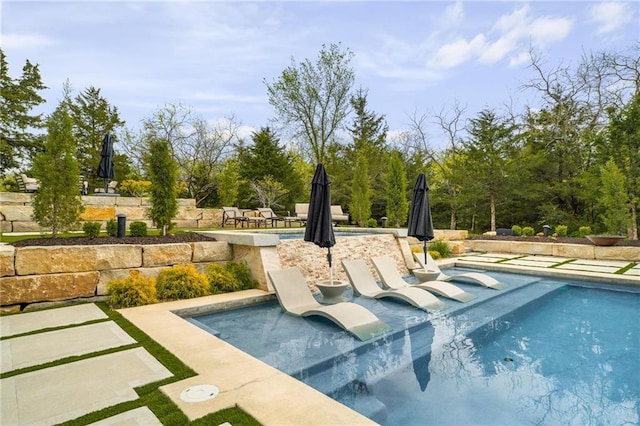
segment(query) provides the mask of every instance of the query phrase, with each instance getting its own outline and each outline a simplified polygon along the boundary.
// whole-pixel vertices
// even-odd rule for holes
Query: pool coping
[[[210,413],[234,406],[240,407],[264,425],[325,425],[329,424],[374,425],[373,421],[305,384],[255,358],[189,322],[184,317],[274,300],[275,294],[261,290],[247,290],[238,292],[143,306],[118,310],[123,316],[194,370],[198,375],[184,380],[166,385],[160,388],[185,414],[191,421]],[[627,286],[640,286],[640,278],[614,274],[529,267],[481,262],[471,262],[458,258],[438,262],[441,267],[462,267],[541,276]],[[219,388],[220,394],[212,399],[197,403],[181,401],[180,394],[185,388],[202,384],[213,384]]]

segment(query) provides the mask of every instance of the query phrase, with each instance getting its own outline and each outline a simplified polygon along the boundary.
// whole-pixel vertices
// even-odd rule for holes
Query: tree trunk
[[[496,231],[496,205],[495,196],[491,194],[490,201],[490,209],[491,227],[491,231]]]
[[[632,203],[631,208],[631,213],[632,223],[631,227],[628,228],[628,238],[631,240],[638,240],[637,214],[637,210],[636,205]]]

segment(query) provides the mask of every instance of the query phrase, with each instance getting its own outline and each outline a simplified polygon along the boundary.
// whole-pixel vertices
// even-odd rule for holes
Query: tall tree
[[[239,199],[251,206],[256,206],[254,199],[255,191],[251,186],[251,182],[256,183],[270,176],[270,182],[279,182],[288,190],[286,194],[282,196],[278,202],[291,211],[293,206],[302,191],[302,182],[300,176],[295,172],[293,160],[280,144],[279,140],[269,127],[264,127],[253,133],[253,144],[242,148],[239,155],[241,186],[239,190]]]
[[[161,230],[161,235],[165,236],[172,227],[172,220],[178,212],[177,194],[178,168],[177,164],[171,156],[169,141],[162,139],[152,139],[148,140],[148,154],[146,157],[148,175],[152,183],[150,192],[151,206],[148,212],[148,215],[156,227]]]
[[[356,160],[360,156],[364,156],[368,165],[368,178],[371,188],[370,193],[371,209],[370,213],[378,217],[385,215],[385,175],[387,163],[387,146],[386,141],[388,129],[384,115],[378,115],[367,109],[367,91],[361,88],[351,97],[350,102],[355,116],[352,123],[348,130],[352,137],[352,142],[347,146],[345,154],[352,165],[347,170],[352,171],[352,175],[357,172],[357,167],[353,167]]]
[[[78,184],[79,180],[79,166],[76,156],[76,146],[73,134],[73,125],[68,108],[68,98],[65,98],[47,120],[47,137],[42,151],[37,154],[33,160],[33,176],[40,181],[40,188],[33,196],[33,219],[42,226],[51,228],[52,237],[57,237],[58,233],[69,228],[77,223],[83,210]]]
[[[363,154],[359,154],[356,159],[354,172],[352,181],[351,194],[351,201],[349,205],[349,212],[353,221],[359,226],[364,227],[371,216],[370,183],[369,178],[367,157]]]
[[[218,185],[217,187],[219,200],[222,206],[237,206],[239,183],[240,178],[239,165],[237,158],[228,158],[223,164],[220,172],[218,176]]]
[[[625,176],[618,167],[613,159],[609,159],[604,166],[600,166],[601,175],[600,202],[603,208],[602,218],[606,231],[613,235],[625,235],[631,222],[629,212],[629,199],[626,186]]]
[[[349,94],[355,78],[354,72],[350,64],[353,53],[347,49],[343,52],[339,44],[332,44],[329,46],[323,45],[315,63],[308,59],[298,64],[292,58],[291,65],[284,70],[277,80],[270,84],[265,80],[269,102],[274,108],[278,118],[284,126],[289,127],[296,136],[303,139],[309,157],[313,162],[320,163],[324,162],[328,144],[336,137],[336,132],[342,127],[349,112]]]
[[[514,141],[514,126],[498,118],[494,111],[485,109],[478,114],[477,118],[471,119],[469,129],[469,139],[463,142],[466,152],[466,169],[469,184],[472,188],[472,192],[488,198],[490,210],[490,231],[496,231],[496,208],[501,199],[505,200],[505,193],[516,169],[512,168],[511,157],[513,153]]]
[[[100,89],[91,86],[76,96],[70,106],[71,116],[74,123],[74,134],[77,141],[78,149],[77,154],[82,174],[90,183],[90,188],[104,186],[103,180],[97,176],[96,172],[100,161],[101,148],[103,139],[107,132],[112,132],[117,142],[117,130],[121,129],[125,123],[120,119],[117,107],[110,105],[106,99],[100,95]],[[115,165],[116,160],[121,157],[115,157],[114,164],[119,171],[124,165]],[[116,175],[117,180],[123,180],[124,176]]]
[[[9,76],[7,59],[4,51],[0,48],[0,107],[0,177],[4,177],[7,170],[21,166],[24,160],[31,160],[42,144],[42,138],[32,132],[43,128],[42,114],[33,114],[32,110],[46,101],[40,96],[39,92],[47,88],[42,82],[38,65],[34,65],[27,60],[22,70],[21,78],[13,79]]]
[[[392,151],[389,157],[389,161],[386,185],[386,214],[389,224],[394,227],[400,227],[407,221],[409,205],[406,196],[407,186],[408,186],[402,154],[398,151]]]

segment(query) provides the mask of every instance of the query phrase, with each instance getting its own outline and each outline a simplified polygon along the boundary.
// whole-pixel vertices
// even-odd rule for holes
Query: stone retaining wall
[[[153,225],[146,215],[146,210],[151,206],[149,198],[127,197],[105,195],[97,196],[82,196],[81,200],[85,209],[81,216],[81,222],[76,230],[82,230],[82,222],[91,221],[101,222],[103,231],[106,227],[106,222],[111,219],[115,219],[117,214],[125,214],[127,218],[127,225],[133,221],[145,222],[150,229]],[[39,232],[43,231],[38,224],[31,220],[32,210],[32,194],[7,192],[0,192],[0,232]],[[173,222],[180,228],[205,228],[220,227],[222,219],[222,209],[197,208],[193,199],[178,199],[179,211]]]
[[[0,305],[4,311],[18,310],[28,304],[100,296],[105,296],[107,283],[113,279],[127,277],[131,270],[140,270],[145,276],[154,277],[164,268],[180,263],[194,263],[199,270],[211,263],[225,262],[234,259],[231,245],[223,241],[169,244],[145,245],[48,246],[44,247],[16,247],[9,245],[0,245]]]

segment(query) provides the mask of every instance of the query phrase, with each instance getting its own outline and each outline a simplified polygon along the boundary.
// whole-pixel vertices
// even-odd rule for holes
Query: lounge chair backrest
[[[366,294],[381,291],[374,276],[366,263],[363,259],[357,259],[353,260],[341,260],[346,273],[352,285],[357,292],[361,294]]]
[[[223,205],[223,212],[230,218],[241,217],[242,215],[238,209],[237,207],[224,207]]]
[[[379,275],[385,286],[396,289],[405,287],[409,285],[402,277],[397,268],[395,261],[391,257],[384,255],[386,256],[374,257],[371,259]]]
[[[16,178],[20,191],[31,193],[36,192],[39,188],[39,183],[37,179],[28,177],[24,174],[19,174]]]
[[[311,306],[319,305],[308,287],[301,271],[296,267],[278,270],[271,270],[267,272],[268,275],[276,292],[276,294],[281,305],[286,311],[299,315]],[[305,283],[305,285],[296,285],[296,283]]]
[[[331,210],[332,220],[335,221],[347,221],[350,219],[349,218],[348,214],[344,213],[342,209],[341,205],[331,205],[330,210]]]
[[[270,208],[258,208],[257,210],[262,217],[269,219],[273,218],[277,218],[277,216],[274,211]]]
[[[307,220],[308,216],[309,203],[296,203],[295,206],[295,210],[296,216],[303,220]]]

